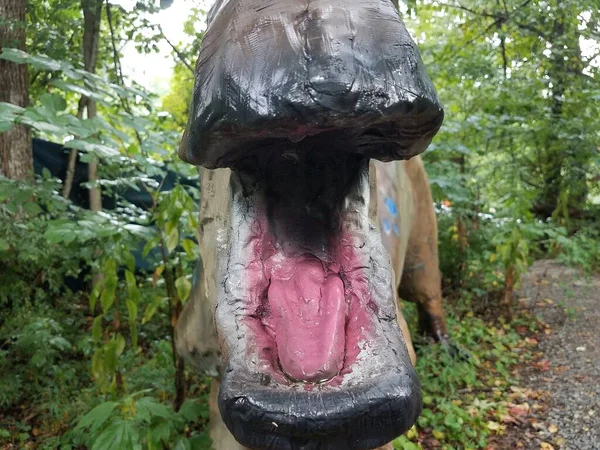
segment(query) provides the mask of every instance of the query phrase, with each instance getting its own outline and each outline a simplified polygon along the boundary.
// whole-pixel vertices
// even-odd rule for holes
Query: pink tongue
[[[307,381],[322,381],[335,376],[342,368],[344,357],[345,337],[344,333],[345,319],[345,307],[343,282],[337,274],[326,272],[320,260],[310,254],[295,258],[282,258],[273,268],[268,295],[268,299],[274,324],[279,359],[282,369],[293,379]]]

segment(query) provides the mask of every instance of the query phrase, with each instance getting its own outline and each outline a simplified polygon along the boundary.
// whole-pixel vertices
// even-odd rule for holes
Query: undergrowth
[[[417,362],[416,367],[421,383],[423,399],[423,411],[416,425],[405,435],[394,441],[394,448],[400,450],[414,450],[436,448],[449,450],[485,448],[489,436],[494,433],[501,433],[504,428],[501,422],[507,411],[508,395],[517,383],[512,374],[515,366],[531,357],[527,335],[536,332],[538,326],[536,321],[526,315],[517,315],[509,325],[496,321],[494,325],[474,315],[462,300],[457,306],[448,307],[448,324],[451,335],[452,346],[438,345],[417,345]],[[404,311],[410,324],[416,323],[416,311],[412,305],[406,305]]]

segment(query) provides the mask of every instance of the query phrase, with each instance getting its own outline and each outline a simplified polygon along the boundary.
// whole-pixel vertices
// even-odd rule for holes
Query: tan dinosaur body
[[[371,161],[371,195],[372,199],[370,215],[381,231],[383,243],[390,255],[397,280],[401,280],[399,290],[404,299],[416,302],[419,308],[421,323],[429,326],[428,332],[442,339],[446,334],[442,304],[437,245],[437,228],[434,209],[426,174],[420,156],[410,160],[390,163]],[[217,265],[218,245],[225,245],[223,234],[230,224],[228,215],[231,207],[229,191],[230,169],[207,170],[201,168],[202,182],[202,199],[200,211],[200,251],[203,262],[203,269],[198,275],[191,298],[186,305],[177,328],[177,349],[199,371],[217,376],[219,360],[219,344],[213,321],[213,315],[216,305],[218,276]],[[238,444],[225,426],[218,411],[216,399],[219,383],[215,377],[211,389],[211,427],[210,432],[215,450],[240,450],[245,448]],[[397,320],[403,334],[413,365],[416,358],[406,321],[398,307]]]

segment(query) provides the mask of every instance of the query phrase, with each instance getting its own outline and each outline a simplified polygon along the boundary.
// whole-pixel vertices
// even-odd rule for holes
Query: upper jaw
[[[280,364],[277,345],[272,335],[265,331],[264,283],[269,284],[264,262],[257,254],[264,255],[265,235],[275,226],[264,219],[273,215],[265,196],[265,185],[261,180],[269,175],[249,175],[245,168],[232,173],[232,207],[229,250],[221,262],[222,280],[215,316],[219,338],[224,357],[219,406],[224,421],[237,440],[250,448],[299,449],[369,449],[385,444],[411,427],[422,410],[419,384],[395,318],[396,311],[393,275],[388,255],[381,243],[379,232],[369,221],[369,204],[368,159],[352,155],[349,163],[344,156],[333,170],[354,172],[335,181],[344,185],[329,201],[339,209],[339,219],[332,225],[340,245],[352,249],[338,257],[331,257],[344,280],[347,301],[344,364],[339,372],[325,382],[317,383],[293,380]],[[330,165],[317,160],[316,175],[333,177]],[[292,253],[299,246],[318,254],[309,238],[294,243]],[[324,261],[336,251],[328,248],[321,257]],[[281,175],[281,166],[272,167]],[[302,153],[291,156],[303,159]]]
[[[312,0],[308,2],[289,0],[268,3],[263,0],[222,0],[215,5],[204,37],[196,70],[194,95],[188,125],[179,153],[183,160],[209,168],[230,167],[240,156],[252,150],[259,152],[273,142],[296,141],[331,132],[340,140],[354,144],[350,150],[368,157],[386,161],[406,159],[423,152],[440,127],[444,114],[415,44],[389,0]]]

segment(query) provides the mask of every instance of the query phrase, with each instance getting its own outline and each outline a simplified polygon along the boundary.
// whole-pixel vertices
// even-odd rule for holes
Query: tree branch
[[[62,194],[64,198],[68,199],[71,192],[74,179],[75,168],[78,154],[78,150],[74,148],[70,150],[69,156],[67,170],[65,177]],[[77,117],[80,121],[83,117],[83,112],[87,105],[89,98],[83,95],[82,95],[78,103]]]
[[[119,51],[117,50],[115,34],[109,0],[106,1],[107,22],[108,21],[111,39],[111,43],[113,51],[113,62],[115,70],[115,74],[117,78],[117,82],[120,86],[124,86],[124,79],[120,60]],[[127,98],[124,97],[119,94],[119,98],[123,107],[128,114],[132,115],[132,109]],[[142,140],[138,131],[133,129],[141,149]]]
[[[162,27],[159,25],[157,25],[162,37],[172,49],[175,53],[182,64],[186,67],[194,74],[195,72],[194,68],[191,65],[187,60],[184,54],[168,39],[163,31]]]

